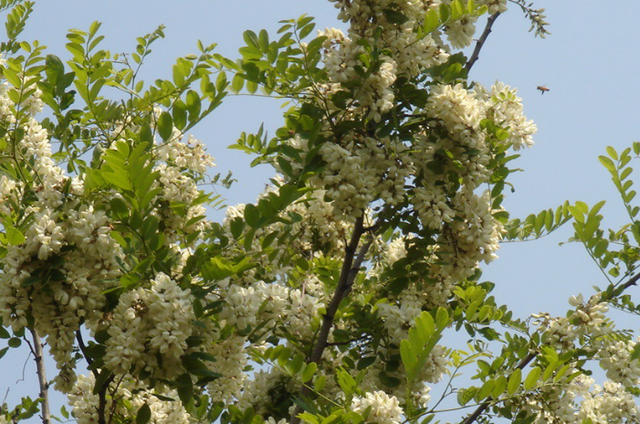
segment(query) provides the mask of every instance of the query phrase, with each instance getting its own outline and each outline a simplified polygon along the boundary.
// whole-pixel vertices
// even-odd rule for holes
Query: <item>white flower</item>
[[[367,392],[364,397],[357,396],[353,398],[351,406],[354,412],[364,413],[367,408],[371,407],[369,414],[365,418],[367,423],[388,424],[399,424],[402,420],[403,412],[396,397],[387,395],[384,391]]]

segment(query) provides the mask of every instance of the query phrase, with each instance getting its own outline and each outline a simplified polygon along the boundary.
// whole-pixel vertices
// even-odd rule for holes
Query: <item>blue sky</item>
[[[640,2],[623,1],[600,2],[535,0],[536,7],[545,7],[552,34],[543,40],[528,32],[529,24],[515,5],[497,20],[492,33],[469,77],[488,86],[497,80],[518,88],[526,113],[538,126],[535,147],[524,151],[517,165],[525,171],[512,177],[517,190],[507,199],[506,206],[515,218],[558,205],[565,200],[582,200],[590,204],[606,199],[605,222],[615,226],[625,222],[622,209],[608,175],[596,159],[609,144],[620,150],[638,139],[640,80],[637,76],[640,65],[640,28],[636,21],[640,13]],[[66,30],[70,28],[87,29],[93,20],[103,21],[104,47],[114,52],[131,51],[135,46],[135,37],[151,32],[160,24],[166,24],[166,38],[157,42],[145,71],[145,80],[169,75],[175,57],[196,51],[196,40],[219,43],[219,52],[234,58],[244,30],[265,28],[274,34],[280,19],[294,18],[306,13],[316,17],[319,28],[337,25],[333,4],[327,1],[255,0],[186,0],[181,2],[136,0],[49,0],[38,2],[25,33],[26,39],[38,39],[51,48],[50,52],[66,58],[64,47]],[[567,227],[541,241],[505,244],[499,253],[500,259],[486,269],[485,277],[497,283],[496,294],[498,302],[508,304],[522,317],[540,311],[563,314],[568,296],[579,293],[590,294],[592,285],[604,286],[605,280],[578,244],[558,245],[572,234]],[[230,193],[223,193],[229,204],[252,201],[263,188],[270,174],[268,170],[248,169],[249,156],[225,149],[243,131],[254,132],[263,121],[272,131],[280,125],[281,111],[276,100],[239,96],[230,98],[193,133],[206,142],[218,165],[217,171],[235,170],[238,181]],[[7,388],[20,378],[24,351],[15,351],[2,360],[2,370],[10,368],[16,372],[0,379],[0,400]],[[24,382],[13,388],[8,399],[13,403],[34,385]],[[535,88],[544,84],[551,90],[543,95]]]

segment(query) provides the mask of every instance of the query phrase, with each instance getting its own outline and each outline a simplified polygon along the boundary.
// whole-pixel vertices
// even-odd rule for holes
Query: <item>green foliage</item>
[[[572,209],[568,201],[554,209],[543,210],[537,214],[531,214],[523,220],[517,219],[509,220],[505,222],[506,233],[504,239],[511,241],[522,241],[540,238],[553,232],[572,219]],[[497,214],[499,219],[506,219],[505,214],[498,212]]]
[[[487,12],[487,5],[477,5],[474,0],[468,0],[466,5],[460,0],[454,0],[449,3],[442,3],[436,8],[432,8],[426,13],[423,24],[421,29],[421,33],[423,37],[446,25],[463,18],[467,16],[479,16]]]
[[[406,376],[410,387],[418,376],[418,371],[424,367],[429,355],[439,340],[442,332],[450,323],[449,315],[445,309],[439,308],[436,312],[435,319],[428,312],[424,312],[415,319],[415,324],[409,331],[408,339],[402,340],[400,350],[402,361],[406,371]]]

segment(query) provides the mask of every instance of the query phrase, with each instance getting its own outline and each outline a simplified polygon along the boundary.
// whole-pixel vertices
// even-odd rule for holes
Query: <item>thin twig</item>
[[[39,397],[41,400],[41,418],[43,424],[51,424],[51,416],[48,391],[49,385],[46,376],[44,361],[43,344],[36,330],[30,329],[33,340],[33,351],[39,385]]]
[[[480,52],[490,33],[491,33],[493,24],[501,13],[497,12],[488,18],[487,23],[483,32],[480,37],[476,43],[474,50],[465,67],[469,72],[473,66],[478,59]]]
[[[474,422],[495,400],[490,397],[484,402],[469,416],[460,424],[470,424]],[[529,364],[537,355],[537,351],[531,351],[524,357],[516,367],[516,368],[521,370]]]
[[[630,278],[627,282],[621,285],[612,291],[611,294],[602,299],[602,300],[606,301],[621,294],[630,287],[637,285],[638,281],[640,281],[640,273]],[[468,417],[460,424],[471,424],[490,406],[494,399],[490,398],[484,402]],[[537,352],[531,351],[515,368],[522,369],[532,361],[537,356]]]

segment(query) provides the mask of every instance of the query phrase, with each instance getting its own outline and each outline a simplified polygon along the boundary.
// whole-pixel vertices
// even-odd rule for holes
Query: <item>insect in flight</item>
[[[543,95],[546,92],[550,91],[550,89],[544,85],[539,85],[538,87],[537,85],[537,90],[539,90]]]

